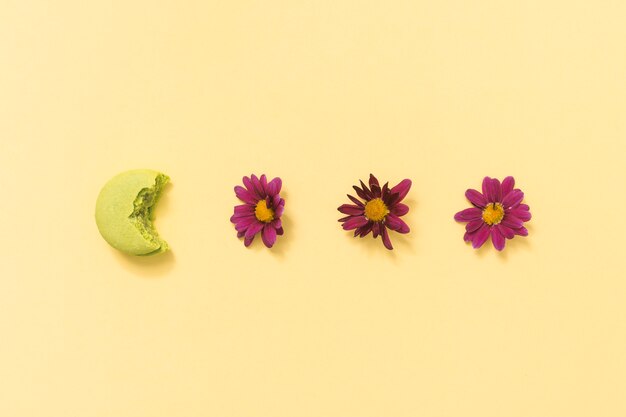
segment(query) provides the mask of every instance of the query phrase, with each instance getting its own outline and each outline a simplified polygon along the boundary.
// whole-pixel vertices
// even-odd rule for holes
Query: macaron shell
[[[161,244],[145,237],[141,233],[129,218],[134,209],[134,201],[142,189],[154,187],[157,176],[164,175],[156,171],[143,169],[124,172],[112,178],[102,189],[97,199],[95,216],[98,229],[105,240],[113,247],[123,252],[134,255],[147,255],[156,251],[160,253]]]

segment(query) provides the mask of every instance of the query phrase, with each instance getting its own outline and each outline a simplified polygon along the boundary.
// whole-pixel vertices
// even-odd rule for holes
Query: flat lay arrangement
[[[164,186],[170,180],[167,175],[148,169],[125,171],[112,178],[102,189],[97,199],[95,218],[100,233],[111,246],[127,254],[141,256],[154,255],[168,250],[168,244],[160,237],[153,224],[155,208]],[[531,220],[530,206],[523,204],[524,193],[515,187],[515,179],[509,175],[500,182],[497,178],[484,177],[482,184],[482,192],[469,188],[464,195],[473,206],[454,214],[454,220],[467,223],[463,241],[470,242],[473,248],[478,249],[490,238],[496,250],[502,251],[505,247],[506,240],[519,236],[528,236],[528,230],[523,224]],[[371,173],[366,185],[361,179],[360,186],[352,186],[357,196],[347,195],[352,204],[343,204],[336,209],[345,216],[338,220],[346,231],[354,231],[354,237],[362,238],[371,233],[374,240],[380,236],[385,249],[393,250],[389,230],[404,234],[410,233],[410,226],[400,218],[409,212],[409,206],[402,202],[410,191],[412,183],[410,179],[404,179],[392,188],[387,181],[381,186],[379,180]],[[270,249],[284,232],[281,218],[285,209],[285,199],[281,198],[282,181],[279,176],[268,181],[266,174],[258,176],[252,174],[242,178],[243,185],[234,186],[235,195],[243,204],[235,206],[230,220],[234,225],[238,238],[242,238],[246,247],[251,245],[256,236],[260,234],[263,244]]]

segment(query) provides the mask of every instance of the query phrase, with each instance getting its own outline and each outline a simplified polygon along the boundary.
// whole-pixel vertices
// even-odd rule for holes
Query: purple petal
[[[367,194],[360,188],[357,186],[353,186],[353,188],[359,197],[363,199],[364,200],[368,201],[370,198],[368,198]]]
[[[501,185],[502,191],[502,196],[504,197],[510,192],[514,189],[515,181],[513,177],[511,176],[507,176],[502,182],[502,187]]]
[[[466,198],[473,204],[478,207],[483,208],[487,205],[487,201],[484,195],[479,192],[479,191],[472,189],[468,189],[465,193]]]
[[[362,189],[367,197],[367,199],[371,199],[374,197],[373,194],[369,188],[364,184],[362,180],[360,180],[361,189]]]
[[[461,211],[455,214],[454,219],[458,222],[466,222],[474,220],[481,218],[482,214],[482,210],[478,208],[474,207],[472,208],[468,208]]]
[[[277,218],[270,223],[272,226],[273,227],[278,230],[278,229],[282,229],[282,223],[281,219]]]
[[[493,201],[489,199],[490,195],[491,178],[486,176],[483,180],[482,183],[482,193],[485,197],[487,199],[487,203]]]
[[[268,186],[267,178],[265,174],[262,174],[260,178],[260,181],[263,192],[267,195],[267,184]]]
[[[361,207],[364,207],[364,204],[359,200],[355,197],[351,196],[352,195],[347,194],[347,197],[353,202],[357,205]]]
[[[475,232],[477,230],[484,224],[484,222],[481,217],[480,219],[473,220],[466,224],[466,232],[471,233]]]
[[[276,241],[276,229],[269,224],[267,224],[263,227],[262,236],[262,240],[266,247],[270,248],[273,246]]]
[[[248,238],[254,237],[254,235],[255,235],[263,229],[264,225],[265,224],[258,221],[256,221],[250,225],[246,231],[245,237]]]
[[[245,237],[244,241],[244,245],[247,247],[250,246],[254,239],[254,235],[250,237]]]
[[[403,234],[410,233],[410,228],[404,221],[398,217],[392,214],[388,214],[385,221],[387,226],[391,229]]]
[[[472,240],[472,244],[473,248],[477,249],[481,247],[486,241],[490,235],[490,228],[485,224],[484,223],[475,234]]]
[[[519,204],[520,204],[524,197],[524,193],[522,191],[518,190],[513,190],[505,196],[505,197],[502,201],[502,205],[507,209],[515,206]]]
[[[258,177],[256,177],[253,173],[251,176],[251,181],[254,188],[258,195],[263,199],[266,197],[266,193],[262,186],[261,182]]]
[[[412,183],[410,179],[405,179],[391,189],[391,194],[398,194],[399,196],[397,202],[403,200],[409,191],[411,187]]]
[[[284,231],[282,227],[281,227],[277,229],[276,230],[277,235],[281,236],[282,234],[283,236]]]
[[[275,218],[279,218],[283,215],[285,204],[284,199],[281,199],[280,203],[278,205],[275,209]]]
[[[409,207],[405,204],[401,203],[397,203],[397,204],[391,207],[389,212],[397,216],[403,216],[408,213],[409,209]]]
[[[354,216],[356,217],[352,217],[348,220],[342,225],[344,230],[351,230],[364,225],[368,222],[367,218],[364,216]]]
[[[252,224],[257,223],[258,223],[258,220],[253,216],[251,217],[239,218],[235,219],[235,229],[238,231],[244,231],[248,229]]]
[[[347,215],[360,216],[364,214],[364,209],[361,207],[355,205],[343,204],[342,206],[338,207],[338,211]]]
[[[267,187],[267,191],[268,195],[273,196],[277,195],[280,193],[282,186],[282,180],[278,177],[276,177],[268,183]]]
[[[374,185],[371,185],[371,190],[373,197],[378,198],[379,198],[382,196],[382,192],[380,186],[376,184],[372,184]]]
[[[387,228],[384,225],[381,227],[382,231],[382,240],[385,247],[389,250],[393,250],[393,247],[391,243]]]
[[[254,187],[252,182],[250,178],[246,176],[242,177],[242,181],[244,185],[251,195],[257,200],[261,199],[261,196],[259,195]]]
[[[524,222],[525,222],[529,221],[532,217],[531,213],[529,211],[525,210],[521,210],[518,208],[514,209],[511,209],[507,211],[508,214],[517,218]]]
[[[493,245],[498,251],[502,251],[504,249],[505,245],[505,239],[504,237],[496,227],[492,227],[491,230],[491,237]]]
[[[379,186],[379,182],[375,176],[372,176],[374,175],[370,173],[369,182],[370,187],[372,187],[372,185],[375,185]]]
[[[501,234],[506,238],[508,239],[512,239],[515,235],[515,234],[514,230],[500,223],[499,225],[493,226],[498,229]]]
[[[240,238],[245,236],[245,231],[241,231],[237,233],[237,237]]]
[[[530,209],[528,205],[526,204],[520,204],[516,209],[520,210],[529,211]]]
[[[521,227],[519,228],[514,230],[515,234],[517,235],[524,236],[528,236],[528,231],[525,227]]]
[[[377,238],[380,233],[380,223],[378,222],[372,222],[372,229],[373,237],[376,238]]]
[[[246,203],[254,205],[258,202],[258,199],[251,193],[244,188],[240,186],[235,186],[234,190],[237,197],[238,198]]]
[[[255,212],[255,208],[253,205],[245,204],[243,205],[238,205],[234,207],[234,214],[237,215],[253,215]]]
[[[361,227],[360,230],[361,230],[360,235],[361,238],[365,237],[368,234],[372,231],[372,228],[374,223],[370,221],[366,225]]]
[[[502,220],[501,224],[510,228],[514,229],[518,229],[522,227],[523,226],[523,222],[518,218],[514,216],[512,216],[507,213]]]
[[[483,181],[483,192],[488,202],[501,202],[501,186],[499,180],[495,179],[490,179],[489,177],[485,177]]]

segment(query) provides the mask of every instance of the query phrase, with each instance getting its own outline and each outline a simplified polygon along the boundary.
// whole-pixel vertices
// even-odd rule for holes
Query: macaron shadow
[[[111,249],[121,266],[126,270],[130,272],[134,275],[146,278],[157,278],[167,275],[172,269],[175,263],[175,256],[172,250],[169,250],[163,253],[149,256],[136,256],[125,254],[114,249]]]

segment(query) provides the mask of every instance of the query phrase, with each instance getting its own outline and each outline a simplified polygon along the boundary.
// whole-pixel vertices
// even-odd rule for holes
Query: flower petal
[[[237,197],[238,198],[246,203],[254,205],[258,202],[259,199],[255,198],[257,197],[244,188],[240,186],[236,186],[234,189],[235,193]]]
[[[344,230],[351,230],[364,225],[367,224],[368,220],[365,216],[354,216],[346,221],[342,226]]]
[[[518,208],[514,209],[511,209],[507,211],[507,213],[519,219],[524,222],[525,222],[529,221],[532,217],[531,213],[530,212],[526,210],[522,210]]]
[[[397,202],[403,200],[409,191],[411,187],[412,183],[410,179],[405,179],[391,189],[391,194],[399,194],[399,196]]]
[[[277,218],[278,219],[275,219],[270,223],[272,227],[273,227],[278,230],[278,229],[282,229],[282,223],[281,219]]]
[[[399,233],[405,234],[410,232],[410,228],[403,220],[396,216],[392,214],[388,214],[385,221],[386,222],[386,226],[395,231]]]
[[[515,234],[521,236],[528,236],[528,231],[525,227],[521,227],[519,228],[514,230]]]
[[[458,222],[466,222],[478,219],[480,219],[482,215],[482,210],[478,208],[474,207],[472,208],[468,208],[461,211],[455,214],[454,219]]]
[[[279,218],[283,215],[285,206],[285,202],[284,199],[281,199],[279,204],[278,205],[275,209],[275,214],[274,212],[275,218]]]
[[[405,204],[401,203],[397,203],[397,204],[391,207],[390,208],[390,213],[391,213],[397,216],[403,216],[408,213],[409,209],[409,207]]]
[[[372,222],[372,229],[373,237],[376,238],[377,238],[380,233],[380,223],[378,222]]]
[[[273,179],[267,184],[267,191],[268,195],[273,196],[277,195],[280,193],[282,186],[282,182],[281,178],[277,177]]]
[[[482,189],[483,187],[483,193],[488,202],[500,202],[501,198],[501,186],[499,180],[490,178],[486,176],[483,181]]]
[[[372,231],[372,228],[374,223],[370,221],[366,225],[361,227],[360,230],[360,237],[362,238],[364,237]]]
[[[510,192],[514,189],[515,184],[515,180],[512,176],[508,176],[503,179],[501,187],[502,189],[502,194],[503,198]]]
[[[468,189],[465,193],[466,198],[474,205],[478,207],[483,208],[487,205],[487,200],[483,194],[476,190],[472,189]]]
[[[491,181],[491,178],[487,176],[483,178],[482,185],[482,194],[484,195],[488,202],[492,202],[489,199]]]
[[[267,187],[268,183],[267,178],[265,174],[262,174],[260,178],[260,183],[263,191],[267,196]]]
[[[518,229],[522,227],[523,225],[523,221],[516,217],[508,214],[507,212],[501,222],[503,225],[513,229]]]
[[[385,247],[389,250],[393,250],[393,247],[391,243],[387,228],[383,225],[382,227],[381,225],[382,233],[382,240]]]
[[[366,195],[368,199],[372,199],[374,197],[372,191],[364,184],[362,180],[360,180],[360,184],[362,189]]]
[[[255,235],[263,229],[264,225],[264,224],[258,221],[256,221],[251,224],[246,231],[245,237],[248,238],[254,237],[254,235]]]
[[[266,197],[266,193],[261,184],[261,182],[257,176],[253,174],[251,176],[251,181],[254,188],[256,192],[262,200]]]
[[[262,236],[262,240],[266,247],[271,248],[274,244],[276,241],[276,230],[272,225],[268,224],[267,224],[263,227]]]
[[[235,222],[235,228],[238,232],[245,231],[254,223],[257,223],[258,221],[255,216],[251,216],[249,217],[244,217],[232,219],[231,220],[234,224]]]
[[[504,249],[505,245],[505,238],[500,232],[498,228],[492,226],[491,231],[491,237],[493,245],[498,251],[502,251]]]
[[[484,224],[484,222],[481,217],[480,219],[473,220],[466,224],[466,232],[471,233],[475,232],[477,230]]]
[[[485,224],[484,223],[474,235],[472,240],[472,244],[473,248],[477,249],[481,247],[486,241],[490,235],[490,227],[489,227]]]
[[[357,205],[361,207],[364,207],[364,204],[359,200],[355,197],[351,196],[352,195],[347,194],[347,197],[353,202]]]
[[[248,237],[246,236],[244,240],[244,244],[246,247],[250,246],[254,239],[254,235],[250,237]]]
[[[357,186],[353,186],[353,188],[359,197],[363,199],[364,200],[369,201],[370,199],[367,195],[362,189]]]
[[[344,204],[339,207],[338,206],[338,211],[347,215],[360,216],[364,214],[364,209],[361,207],[354,205]]]
[[[237,215],[253,215],[255,212],[255,206],[249,204],[245,204],[243,205],[238,205],[234,207],[234,214]]]
[[[249,177],[245,176],[241,179],[244,185],[251,195],[258,201],[261,197],[257,192],[255,188],[252,183],[251,179]]]
[[[379,186],[379,182],[375,176],[372,176],[374,175],[370,173],[369,182],[370,188],[372,185],[376,185]]]
[[[506,210],[507,209],[515,206],[519,204],[520,204],[524,197],[524,193],[520,190],[517,189],[512,191],[505,196],[502,201],[502,204]]]
[[[515,234],[514,230],[500,223],[494,227],[499,229],[500,233],[506,238],[508,239],[512,239],[515,235]]]

